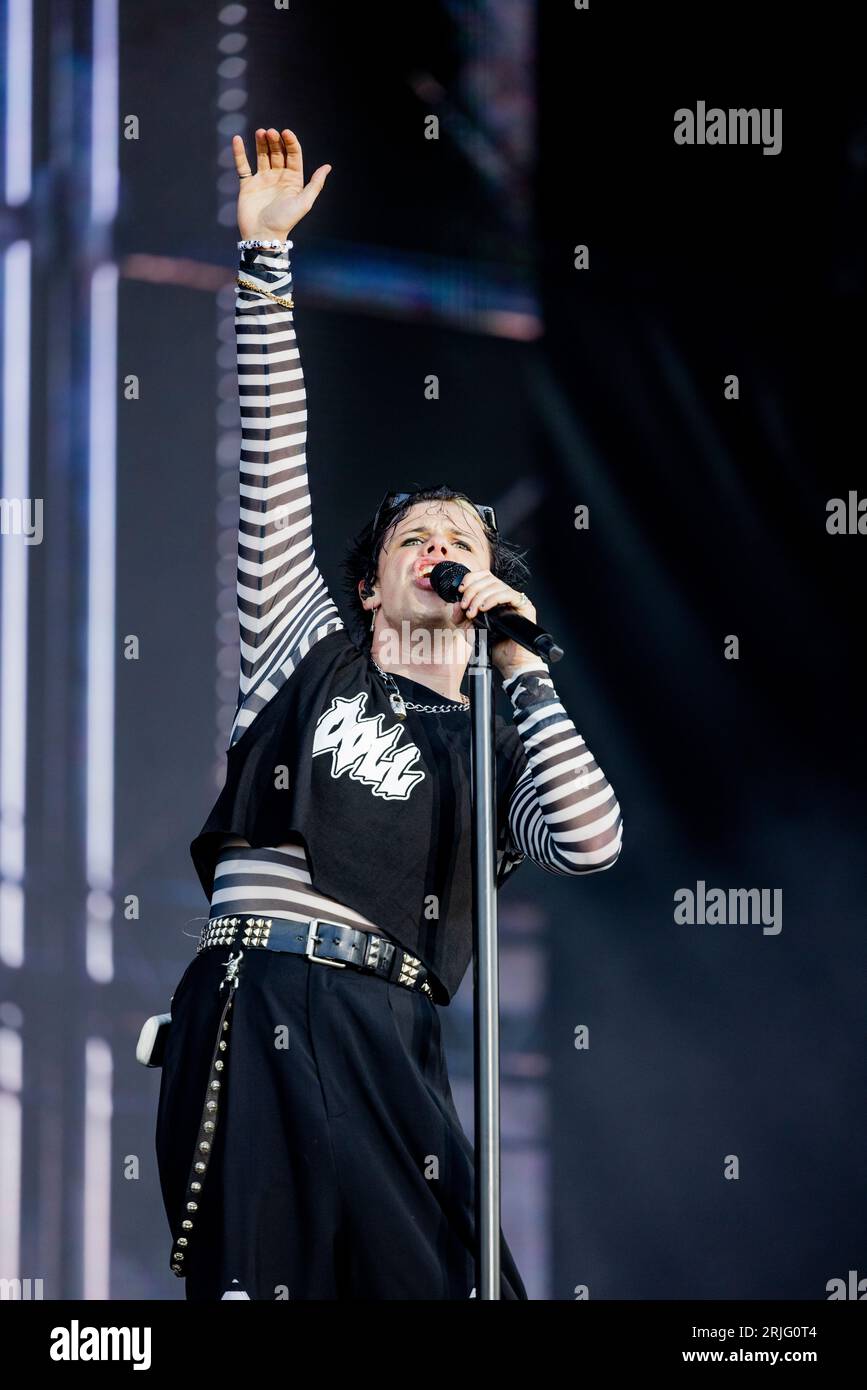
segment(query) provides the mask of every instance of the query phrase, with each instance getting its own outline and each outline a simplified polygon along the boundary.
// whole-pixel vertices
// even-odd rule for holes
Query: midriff
[[[252,849],[244,838],[231,836],[222,842],[215,871],[210,916],[253,915],[303,921],[318,918],[377,934],[392,940],[388,933],[358,912],[318,892],[312,885],[304,844],[290,840],[273,847]]]

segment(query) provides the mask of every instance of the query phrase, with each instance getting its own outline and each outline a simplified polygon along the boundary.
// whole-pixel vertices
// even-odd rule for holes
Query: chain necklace
[[[370,660],[383,679],[389,694],[389,700],[393,711],[398,718],[404,720],[408,709],[419,712],[444,713],[458,711],[468,712],[470,708],[470,702],[462,703],[422,704],[404,700],[391,674],[383,670],[371,655]]]

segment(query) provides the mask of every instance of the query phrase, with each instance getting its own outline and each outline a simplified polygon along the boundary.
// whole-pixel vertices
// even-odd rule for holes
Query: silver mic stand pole
[[[501,1251],[499,1043],[499,980],[496,877],[496,830],[494,708],[491,664],[488,649],[488,629],[476,627],[476,639],[468,670],[471,705],[471,763],[473,892],[474,1093],[476,1292],[480,1299],[501,1299],[500,1255]]]

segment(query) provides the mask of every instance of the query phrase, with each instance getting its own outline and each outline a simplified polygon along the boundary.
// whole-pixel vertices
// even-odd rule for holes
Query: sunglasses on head
[[[387,492],[378,506],[373,523],[372,535],[376,535],[378,525],[381,514],[398,508],[415,494],[407,492]],[[471,503],[482,519],[493,532],[497,532],[496,515],[493,507],[486,505]],[[439,499],[429,499],[434,501]],[[450,499],[441,499],[445,501]]]

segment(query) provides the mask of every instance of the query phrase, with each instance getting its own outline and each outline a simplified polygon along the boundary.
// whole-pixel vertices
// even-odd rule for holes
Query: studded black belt
[[[389,939],[374,933],[319,919],[301,922],[270,917],[253,917],[224,916],[210,919],[202,931],[196,951],[215,946],[266,949],[305,955],[311,962],[339,967],[348,966],[374,974],[388,981],[432,996],[427,970],[418,959]]]
[[[432,997],[425,966],[395,943],[376,934],[315,918],[302,922],[275,918],[226,916],[210,919],[201,933],[197,949],[237,947],[237,956],[230,952],[220,990],[228,989],[220,1016],[194,1154],[187,1181],[182,1215],[173,1245],[169,1267],[179,1277],[184,1277],[193,1234],[197,1225],[219,1114],[221,1090],[226,1080],[231,1012],[241,975],[243,952],[258,948],[305,955],[312,963],[363,970]]]

